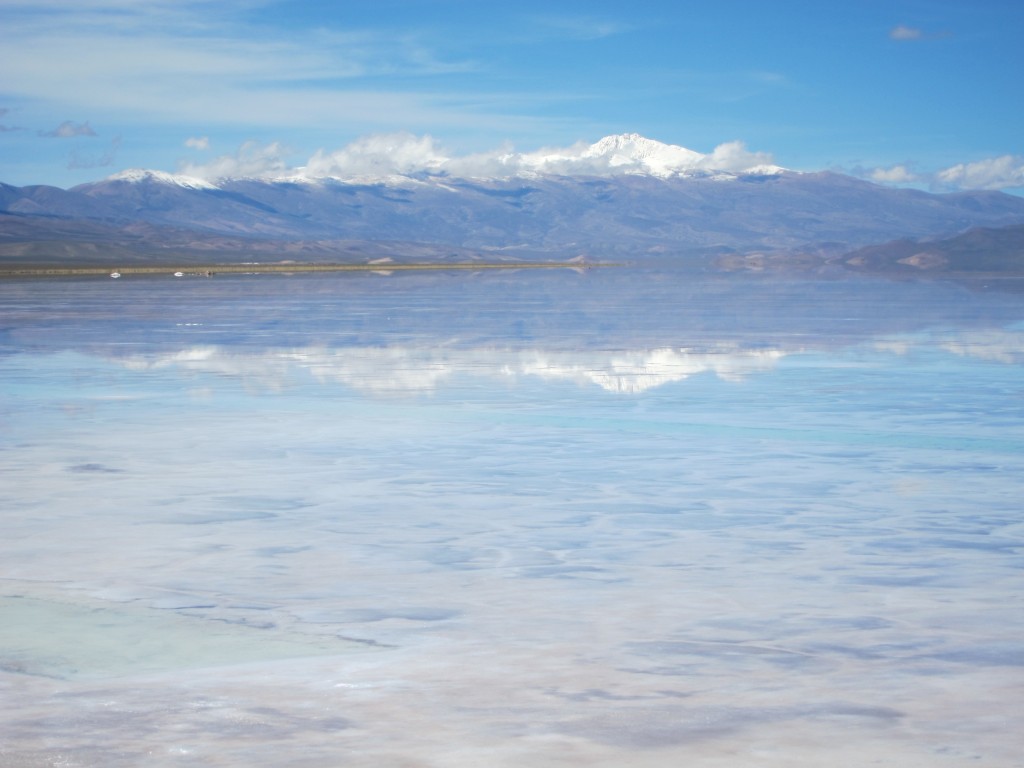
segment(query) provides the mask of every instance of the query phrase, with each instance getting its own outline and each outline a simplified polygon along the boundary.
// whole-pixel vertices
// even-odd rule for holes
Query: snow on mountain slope
[[[156,170],[128,169],[108,177],[107,181],[116,182],[120,181],[133,183],[148,182],[154,182],[182,187],[188,189],[218,189],[216,185],[203,179],[187,175],[173,174]]]
[[[511,175],[587,175],[591,176],[648,175],[663,178],[701,170],[706,156],[686,148],[654,141],[634,133],[608,136],[591,145],[579,144],[564,149],[542,150],[532,153],[509,155],[505,161]]]
[[[613,257],[638,253],[671,253],[686,249],[796,249],[828,243],[859,247],[902,237],[950,236],[973,226],[1002,226],[1024,223],[1024,200],[1000,193],[941,195],[889,188],[834,173],[753,175],[697,170],[663,177],[635,172],[607,176],[550,174],[486,179],[445,176],[399,176],[400,184],[336,179],[272,181],[261,179],[222,179],[217,186],[188,187],[150,175],[134,183],[103,181],[71,189],[91,205],[102,202],[110,220],[134,220],[206,233],[258,238],[388,240],[486,250],[513,248],[532,252],[604,254]],[[624,152],[628,164],[645,160],[653,168],[664,168],[683,156],[629,140],[593,150],[606,165]]]
[[[668,176],[675,172],[694,169],[699,167],[705,156],[692,150],[651,140],[636,134],[624,134],[604,138],[592,145],[583,153],[583,157],[599,159],[607,163],[610,169],[629,167],[644,171],[656,176]]]

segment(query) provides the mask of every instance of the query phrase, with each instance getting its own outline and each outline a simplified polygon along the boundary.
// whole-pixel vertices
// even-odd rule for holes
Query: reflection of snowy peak
[[[419,346],[312,347],[263,350],[258,353],[244,353],[232,348],[217,346],[194,347],[158,356],[133,355],[117,358],[122,365],[134,370],[171,369],[239,378],[273,388],[280,388],[304,373],[323,383],[339,384],[372,395],[407,395],[437,391],[464,377],[480,377],[502,382],[533,378],[597,388],[618,395],[638,394],[701,374],[710,374],[732,382],[772,370],[781,359],[803,351],[803,347],[746,348],[726,341],[697,349],[663,347],[654,349],[569,351],[539,349],[461,348],[441,345]],[[880,337],[873,343],[876,349],[902,355],[919,346],[938,349],[1000,363],[1017,364],[1024,360],[1024,331],[983,330]]]
[[[726,345],[706,351],[664,348],[650,350],[573,352],[536,350],[458,349],[403,347],[353,347],[338,349],[313,348],[270,350],[257,355],[247,355],[217,347],[197,347],[155,358],[125,357],[120,361],[129,368],[143,370],[167,367],[261,381],[270,386],[277,386],[304,370],[320,381],[338,383],[363,392],[379,394],[407,394],[431,392],[457,376],[482,376],[495,379],[513,379],[532,377],[598,387],[614,394],[634,394],[708,372],[730,381],[769,369],[789,352],[779,349],[743,349]]]
[[[594,384],[609,392],[620,394],[637,394],[669,383],[681,381],[699,373],[713,372],[724,380],[738,380],[751,373],[767,370],[779,359],[787,355],[785,351],[774,349],[743,350],[725,347],[709,352],[697,352],[684,349],[663,348],[650,350],[624,351],[613,353],[536,353],[520,356],[513,366],[506,364],[503,371],[511,375],[536,376],[547,379],[573,381],[580,384]]]

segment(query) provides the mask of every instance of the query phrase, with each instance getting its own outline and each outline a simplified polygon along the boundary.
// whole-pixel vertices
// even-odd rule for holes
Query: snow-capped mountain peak
[[[157,182],[158,183],[178,186],[189,189],[219,189],[216,185],[206,180],[193,176],[169,173],[157,170],[133,169],[124,170],[107,178],[108,181],[118,181],[132,183]]]
[[[441,166],[443,172],[455,176],[461,175],[508,178],[552,175],[563,176],[604,176],[637,175],[664,178],[680,176],[695,176],[719,179],[731,179],[741,174],[755,173],[759,175],[776,174],[786,170],[773,164],[770,154],[748,151],[742,142],[729,142],[719,145],[708,155],[683,147],[653,140],[636,133],[626,133],[605,137],[592,144],[579,143],[565,148],[544,149],[527,153],[507,152],[500,155],[481,155],[468,158],[446,160]],[[479,167],[481,172],[463,173],[474,166]]]
[[[593,144],[583,153],[583,157],[604,160],[610,168],[635,167],[637,172],[644,172],[657,176],[669,176],[679,172],[699,168],[706,155],[680,146],[672,145],[649,139],[635,133],[606,136]]]

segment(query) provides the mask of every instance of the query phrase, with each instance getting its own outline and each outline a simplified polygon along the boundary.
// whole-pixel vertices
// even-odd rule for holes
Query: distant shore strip
[[[33,276],[99,276],[164,275],[182,277],[209,277],[219,274],[249,274],[315,272],[362,272],[385,273],[404,271],[548,269],[588,269],[596,267],[618,266],[610,263],[587,263],[571,261],[567,262],[456,262],[349,264],[306,263],[284,264],[279,263],[259,264],[220,264],[177,266],[96,266],[0,265],[0,277]]]

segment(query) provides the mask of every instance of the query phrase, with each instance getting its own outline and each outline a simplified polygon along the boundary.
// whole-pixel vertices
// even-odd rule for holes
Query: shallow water
[[[1024,306],[1019,295],[944,284],[701,276],[603,269],[578,273],[238,276],[203,279],[44,280],[0,283],[0,765],[507,766],[1020,765],[1024,655],[1021,571],[1024,540]]]

